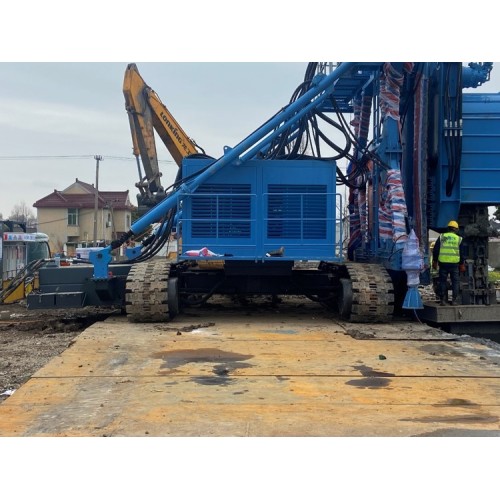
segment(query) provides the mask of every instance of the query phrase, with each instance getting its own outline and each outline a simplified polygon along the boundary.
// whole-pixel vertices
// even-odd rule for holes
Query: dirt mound
[[[116,314],[117,310],[94,308],[42,310],[28,310],[21,302],[17,304],[0,304],[0,402],[4,400],[31,377],[38,370],[54,357],[58,355],[70,346],[75,336],[96,321],[100,321],[112,314]]]

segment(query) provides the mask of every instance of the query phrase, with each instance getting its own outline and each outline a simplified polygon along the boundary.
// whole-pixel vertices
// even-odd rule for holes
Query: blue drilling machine
[[[337,311],[342,319],[354,322],[385,322],[408,310],[422,320],[463,332],[481,327],[499,330],[500,312],[493,285],[488,279],[489,207],[500,204],[500,94],[466,92],[489,81],[493,63],[344,63],[308,63],[304,78],[286,105],[235,147],[226,146],[220,159],[196,154],[184,157],[174,184],[165,190],[163,199],[133,223],[129,232],[106,248],[90,253],[90,262],[59,268],[49,266],[39,269],[40,289],[28,297],[28,308],[77,307],[88,305],[121,305],[131,321],[168,321],[184,308],[201,304],[218,294],[238,297],[300,295]],[[461,275],[460,305],[441,307],[433,300],[422,300],[421,289],[431,284],[429,231],[441,232],[450,220],[458,220],[466,251],[466,272]],[[156,230],[128,251],[126,262],[114,262],[113,251],[147,231],[154,224]],[[176,259],[158,258],[158,253],[176,233],[178,248]]]

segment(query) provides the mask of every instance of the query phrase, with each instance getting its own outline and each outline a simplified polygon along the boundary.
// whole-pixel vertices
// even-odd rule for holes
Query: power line
[[[71,159],[93,159],[95,155],[40,155],[20,156],[17,155],[13,156],[0,156],[0,160],[9,160],[7,161],[16,160],[42,160],[53,159],[57,160],[62,159],[66,160]],[[137,160],[135,158],[119,156],[103,155],[103,158],[116,160],[123,161],[131,161],[135,162]],[[158,160],[159,163],[174,163],[173,160]]]
[[[30,156],[0,156],[0,160],[27,160],[48,159],[82,159],[93,158],[93,155],[34,155]]]

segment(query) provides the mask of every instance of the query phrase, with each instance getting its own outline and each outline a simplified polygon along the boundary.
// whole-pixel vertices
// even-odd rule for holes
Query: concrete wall
[[[62,251],[63,246],[66,241],[68,236],[67,231],[67,209],[45,208],[43,209],[37,209],[38,231],[42,232],[48,235],[49,239],[49,245],[52,253],[58,252]],[[74,236],[71,233],[70,236]]]
[[[62,252],[64,248],[64,244],[69,241],[82,242],[92,242],[94,233],[94,209],[79,209],[79,216],[78,225],[68,225],[67,208],[41,208],[37,210],[38,224],[38,231],[48,234],[49,240],[49,245],[52,253]],[[130,226],[127,227],[127,214],[129,223],[131,219],[131,212],[122,210],[114,210],[112,214],[109,209],[99,209],[97,217],[97,239],[100,240],[104,239],[108,244],[113,238],[113,220],[115,232],[125,232],[129,230]],[[112,223],[107,224],[108,220]]]

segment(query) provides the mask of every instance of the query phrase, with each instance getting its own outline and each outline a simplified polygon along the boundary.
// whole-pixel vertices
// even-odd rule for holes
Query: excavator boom
[[[139,72],[136,64],[132,63],[126,67],[123,86],[123,92],[130,125],[133,145],[133,152],[138,161],[140,181],[137,185],[143,198],[153,198],[158,194],[164,193],[160,178],[161,174],[159,167],[154,135],[155,131],[164,143],[176,163],[180,168],[183,158],[198,152],[194,141],[190,139],[153,89],[146,84]],[[139,161],[139,155],[142,161],[145,177],[142,178]]]

